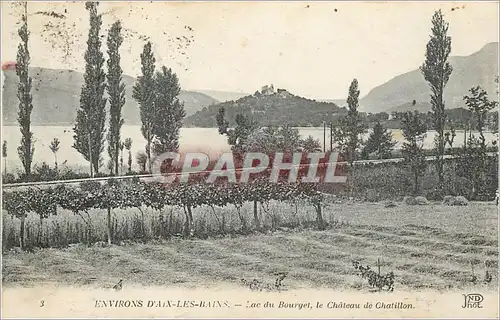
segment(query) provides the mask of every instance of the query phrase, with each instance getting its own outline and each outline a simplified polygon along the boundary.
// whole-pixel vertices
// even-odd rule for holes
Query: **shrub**
[[[468,204],[468,200],[463,196],[459,196],[455,197],[454,205],[459,206],[467,206]]]
[[[192,209],[203,206],[216,207],[234,206],[241,225],[240,232],[248,233],[247,215],[241,210],[246,202],[266,202],[271,200],[281,202],[300,200],[313,206],[316,211],[316,223],[319,228],[324,228],[326,224],[323,219],[322,212],[323,195],[316,190],[316,185],[310,184],[270,183],[266,181],[253,181],[245,185],[231,184],[171,184],[167,186],[161,184],[126,181],[126,182],[110,178],[106,183],[102,184],[97,181],[83,181],[79,183],[79,187],[73,186],[59,185],[54,188],[42,189],[32,189],[17,191],[3,191],[2,201],[4,207],[10,215],[24,218],[28,212],[33,212],[39,215],[41,219],[56,214],[57,207],[70,211],[79,216],[84,224],[79,232],[67,231],[58,231],[54,233],[65,238],[57,243],[64,245],[82,238],[87,242],[92,243],[99,239],[89,215],[90,210],[107,210],[106,231],[108,242],[126,239],[116,233],[127,234],[131,231],[133,239],[146,238],[145,224],[143,206],[161,212],[167,206],[176,207],[183,210],[186,218],[184,231],[192,237],[197,223],[198,236],[207,236],[210,232],[207,227],[205,218],[193,216]],[[129,231],[121,228],[114,217],[114,209],[128,210],[135,207],[142,214],[130,226]],[[271,216],[274,230],[282,224],[281,216],[275,213]],[[160,224],[164,227],[153,228],[165,237],[165,219]],[[169,222],[166,225],[170,228],[173,223]],[[20,235],[19,239],[25,239]]]
[[[376,189],[368,189],[366,193],[365,200],[369,202],[378,202],[380,199],[378,192]]]
[[[453,205],[454,201],[455,201],[455,197],[450,195],[446,195],[443,200],[442,204],[447,205]]]
[[[441,189],[437,188],[433,189],[434,190],[429,191],[425,194],[425,198],[428,199],[435,201],[445,200],[444,199],[444,197],[445,191]]]
[[[408,205],[425,205],[429,204],[429,202],[425,197],[421,196],[413,197],[409,196],[405,196],[403,201]]]
[[[443,204],[450,206],[466,206],[469,204],[469,200],[462,196],[455,197],[451,196],[446,196],[443,202]]]
[[[15,178],[14,174],[10,173],[4,173],[2,176],[2,183],[11,183],[15,182],[16,178]]]
[[[418,205],[425,205],[429,204],[429,202],[425,197],[421,196],[417,196],[416,198],[415,196],[415,204]]]
[[[388,201],[387,203],[386,201],[385,207],[388,208],[397,207],[397,204],[393,201]]]
[[[416,203],[416,201],[414,197],[410,196],[405,196],[403,200],[404,203],[408,205],[415,205]]]
[[[465,197],[461,196],[453,197],[455,196],[451,196],[447,195],[449,196],[445,196],[443,202],[444,205],[455,206],[466,206],[468,205],[468,201]]]

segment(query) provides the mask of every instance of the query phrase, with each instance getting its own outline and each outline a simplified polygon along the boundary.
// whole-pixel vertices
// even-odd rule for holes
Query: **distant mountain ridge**
[[[397,107],[392,108],[386,111],[389,113],[396,112],[417,111],[422,113],[426,113],[431,110],[432,106],[431,106],[430,102],[422,101],[424,102],[416,102],[414,105],[413,102],[408,102],[404,104]],[[447,106],[446,105],[446,109],[452,109]],[[452,108],[455,109],[457,108]]]
[[[80,94],[83,81],[83,74],[72,70],[61,70],[33,67],[29,71],[32,78],[33,109],[32,125],[70,125],[74,123],[79,105]],[[17,124],[18,101],[17,94],[17,88],[18,78],[14,70],[4,70],[4,75],[2,92],[3,124]],[[124,74],[123,81],[126,87],[126,102],[122,110],[123,117],[126,124],[141,124],[138,104],[132,97],[133,86],[136,79]],[[188,116],[203,108],[219,101],[205,94],[194,91],[181,91],[179,98],[183,103]]]
[[[471,87],[479,85],[489,93],[490,98],[496,96],[495,78],[498,74],[498,42],[493,42],[486,45],[478,51],[468,56],[452,56],[449,60],[453,70],[445,90],[444,98],[446,106],[448,109],[464,106],[463,98]],[[416,109],[411,106],[412,101],[415,100],[417,108],[421,111],[426,110],[430,110],[430,89],[419,68],[395,77],[387,82],[373,89],[364,97],[360,101],[360,110],[366,112],[374,113],[396,111],[406,111]]]
[[[324,102],[333,103],[341,107],[342,107],[346,106],[347,102],[347,100],[345,99],[316,99],[317,101]]]
[[[346,103],[344,99],[316,100],[307,99],[289,93],[285,90],[268,95],[259,96],[236,92],[228,92],[212,90],[199,90],[195,91],[182,91],[179,97],[184,104],[187,115],[185,126],[215,127],[215,113],[220,106],[225,106],[229,116],[233,121],[236,112],[250,114],[263,122],[282,125],[286,122],[304,126],[321,125],[324,118],[333,112],[341,114]],[[72,70],[61,70],[33,67],[29,70],[33,81],[33,102],[32,125],[72,125],[76,117],[76,112],[79,107],[80,92],[83,81],[83,74]],[[494,81],[498,73],[498,41],[486,45],[478,51],[468,56],[454,56],[449,58],[454,70],[445,89],[444,98],[447,110],[464,106],[463,98],[471,87],[481,85],[489,94],[491,100],[496,98],[497,86]],[[370,113],[417,110],[424,113],[430,110],[430,88],[418,68],[407,73],[400,75],[373,89],[360,100],[360,111]],[[18,107],[17,90],[18,79],[14,70],[5,70],[2,91],[3,125],[17,124],[17,111]],[[123,116],[126,124],[141,124],[137,102],[132,97],[132,88],[136,79],[124,74],[123,78],[126,88],[126,103],[123,109]]]
[[[196,90],[196,92],[199,92],[207,95],[219,101],[219,102],[223,102],[235,100],[239,99],[245,96],[249,95],[249,93],[235,92],[229,92],[213,90]]]

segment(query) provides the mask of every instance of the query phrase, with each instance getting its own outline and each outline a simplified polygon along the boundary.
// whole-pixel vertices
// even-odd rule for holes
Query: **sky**
[[[121,50],[124,73],[133,76],[140,75],[140,54],[146,41],[152,41],[158,67],[164,65],[171,68],[178,74],[182,88],[186,90],[213,90],[252,93],[266,84],[273,84],[275,88],[284,88],[295,94],[316,99],[345,99],[351,79],[358,78],[362,97],[370,90],[398,75],[418,68],[424,60],[425,48],[430,36],[431,18],[435,10],[441,9],[450,25],[449,34],[452,38],[452,55],[465,56],[480,50],[485,44],[498,41],[498,2],[378,2],[377,3],[349,2],[190,2],[143,2],[123,3],[101,2],[98,9],[103,15],[103,36],[114,20],[121,20],[125,37]],[[83,71],[85,45],[89,26],[88,15],[82,2],[32,2],[28,4],[28,22],[31,32],[30,45],[32,66]],[[2,62],[15,60],[19,39],[17,35],[20,8],[2,1]],[[64,19],[45,15],[39,12],[64,14]],[[106,50],[104,36],[102,50]]]

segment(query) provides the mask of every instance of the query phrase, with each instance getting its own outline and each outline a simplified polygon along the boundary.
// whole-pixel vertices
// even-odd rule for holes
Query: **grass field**
[[[376,261],[380,258],[382,273],[395,272],[395,290],[435,289],[441,290],[474,286],[496,290],[498,281],[498,208],[490,203],[471,203],[466,207],[450,207],[439,204],[423,206],[408,206],[400,203],[394,208],[385,208],[382,203],[330,204],[324,211],[325,220],[330,222],[329,230],[319,231],[299,226],[295,229],[279,227],[265,232],[246,235],[229,235],[190,240],[173,238],[169,240],[153,239],[144,243],[125,241],[109,247],[101,242],[93,245],[72,244],[62,248],[37,249],[25,254],[13,249],[3,251],[3,284],[7,286],[31,286],[47,284],[81,285],[101,288],[123,278],[125,284],[194,287],[207,287],[223,284],[241,285],[241,277],[250,280],[255,278],[270,283],[274,281],[273,273],[283,271],[289,272],[283,283],[288,288],[300,288],[317,287],[353,290],[368,290],[368,283],[356,274],[351,261],[358,260],[376,270]],[[302,222],[314,218],[314,211],[300,208]],[[15,226],[14,219],[4,218],[4,233]],[[494,276],[490,284],[482,283],[486,270]],[[292,210],[291,206],[277,205],[275,209],[282,212]],[[199,208],[195,215],[199,217],[207,209]],[[475,284],[471,281],[473,274],[478,278]],[[69,219],[60,214],[56,219]],[[246,208],[249,215],[252,208]]]

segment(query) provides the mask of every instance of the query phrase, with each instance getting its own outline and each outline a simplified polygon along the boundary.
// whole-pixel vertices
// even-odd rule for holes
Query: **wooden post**
[[[330,122],[330,151],[334,150],[333,149],[333,122]]]
[[[466,148],[467,144],[467,124],[464,128],[464,149]]]
[[[380,258],[377,258],[378,275],[380,276],[381,272],[381,269]]]
[[[187,206],[188,215],[189,221],[189,237],[193,237],[194,233],[194,222],[192,213],[191,206]]]
[[[108,245],[111,245],[112,241],[112,232],[111,215],[111,208],[112,207],[108,206],[107,211],[107,231],[108,241]]]
[[[254,200],[253,207],[254,219],[255,227],[258,231],[260,228],[260,224],[258,214],[258,208],[257,206],[258,204],[256,200]]]
[[[318,229],[320,230],[324,230],[325,227],[323,218],[322,214],[321,205],[321,203],[319,202],[314,205],[314,206],[316,210],[317,215],[316,220]]]
[[[323,152],[327,151],[326,150],[326,123],[324,120],[323,125]]]
[[[25,248],[25,221],[26,215],[23,213],[20,218],[20,239],[19,237],[20,242],[20,246],[21,250],[24,250]]]

